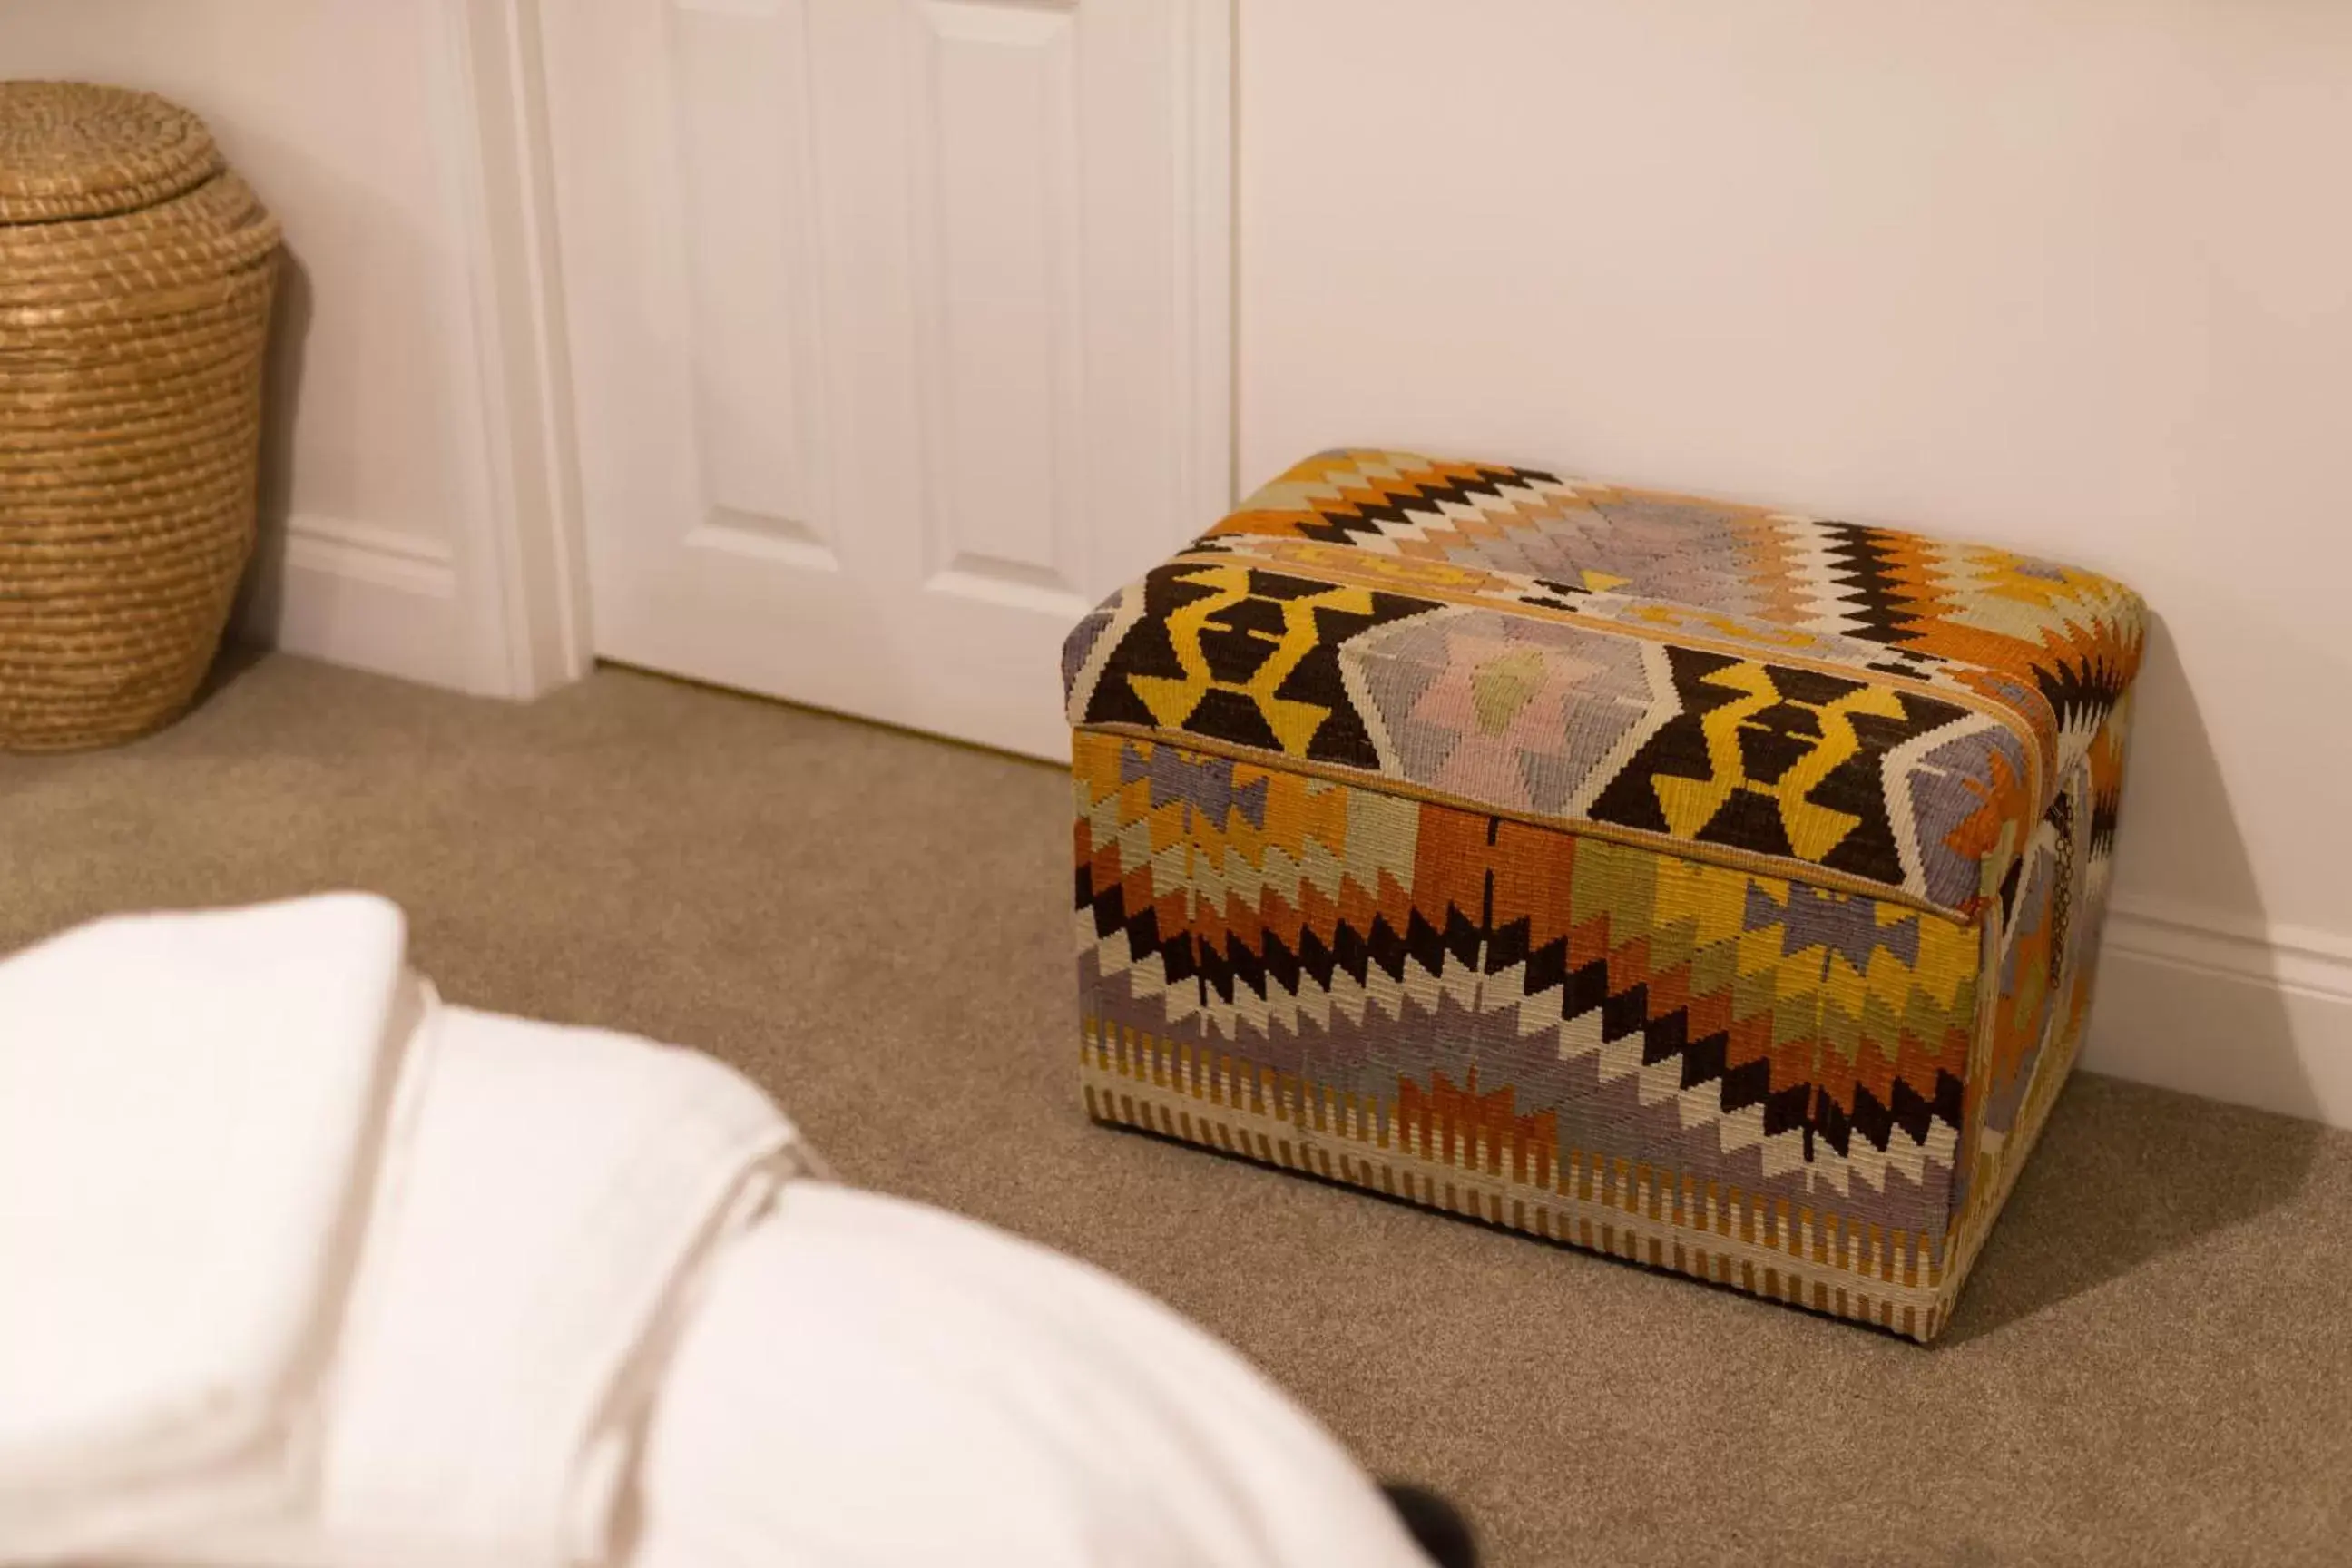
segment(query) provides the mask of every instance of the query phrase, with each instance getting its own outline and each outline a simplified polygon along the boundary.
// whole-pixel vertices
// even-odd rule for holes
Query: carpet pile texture
[[[1049,767],[616,669],[527,708],[467,699],[278,657],[234,656],[200,710],[165,733],[110,753],[0,760],[0,950],[124,908],[249,901],[341,886],[382,890],[411,911],[416,961],[455,1002],[690,1043],[734,1063],[771,1090],[848,1178],[1002,1226],[1117,1271],[1233,1341],[1328,1424],[1375,1472],[1433,1485],[1463,1503],[1495,1564],[2339,1563],[2352,1545],[2352,1134],[2085,1074],[2070,1085],[1942,1340],[1933,1348],[1087,1121],[1076,1101],[1066,777]]]

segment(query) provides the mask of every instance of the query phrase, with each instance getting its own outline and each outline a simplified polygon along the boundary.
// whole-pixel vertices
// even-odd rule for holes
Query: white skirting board
[[[2222,917],[2143,902],[2118,900],[2108,920],[2095,998],[2082,1067],[2095,1071],[2352,1129],[2352,940],[2333,933]]]
[[[416,534],[333,518],[298,515],[277,539],[265,538],[254,563],[238,626],[245,637],[306,657],[429,684],[462,689],[469,687],[470,629],[450,546]]]

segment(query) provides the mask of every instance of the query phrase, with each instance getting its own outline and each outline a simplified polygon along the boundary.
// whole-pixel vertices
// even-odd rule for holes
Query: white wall
[[[424,0],[7,0],[0,4],[0,76],[79,78],[157,90],[202,114],[228,158],[283,221],[286,241],[264,458],[263,533],[245,620],[249,631],[307,654],[488,693],[528,689],[504,641],[496,469],[484,404],[484,362],[473,297],[482,263],[477,184],[479,154],[467,92],[462,7]]]
[[[2342,198],[2352,115],[2352,6],[2302,0],[1240,0],[1238,460],[1245,487],[1322,446],[1383,443],[1507,458],[2025,546],[2114,573],[2145,592],[2161,622],[2143,686],[2111,934],[2091,1066],[2352,1125],[2352,618],[2344,609],[2352,561],[2352,205]]]

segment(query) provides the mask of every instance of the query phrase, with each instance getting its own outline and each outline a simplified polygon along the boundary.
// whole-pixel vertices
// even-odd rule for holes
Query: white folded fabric
[[[210,916],[144,915],[89,925],[0,963],[0,1561],[37,1562],[89,1556],[197,1521],[260,1514],[286,1506],[302,1484],[312,1423],[305,1394],[331,1338],[391,1080],[409,1024],[401,913],[383,900],[344,895]]]
[[[757,1088],[708,1057],[623,1036],[446,1008],[436,1019],[413,1131],[397,1152],[340,1356],[325,1435],[320,1519],[341,1555],[364,1542],[373,1559],[441,1563],[465,1559],[519,1568],[604,1561],[613,1503],[655,1375],[670,1311],[689,1294],[699,1265],[771,1193],[793,1131]]]
[[[446,1006],[404,969],[404,923],[384,900],[343,895],[246,910],[102,921],[0,963],[0,1563],[105,1559],[125,1563],[529,1568],[599,1562],[647,1405],[703,1260],[761,1209],[778,1181],[808,1165],[786,1121],[754,1086],[708,1058],[603,1031],[562,1028]]]
[[[777,1183],[801,1168],[791,1127],[757,1089],[711,1058],[617,1034],[528,1022],[435,1004],[415,1035],[358,1278],[323,1394],[316,1489],[300,1508],[185,1527],[130,1554],[131,1561],[244,1568],[549,1568],[605,1562],[614,1507],[679,1314],[692,1299],[701,1263],[762,1208]]]
[[[1234,1352],[1156,1302],[1094,1268],[964,1219],[907,1203],[813,1181],[784,1188],[771,1215],[725,1253],[682,1340],[653,1415],[635,1494],[633,1568],[894,1568],[945,1563],[985,1568],[1428,1568],[1385,1500],[1330,1436]]]

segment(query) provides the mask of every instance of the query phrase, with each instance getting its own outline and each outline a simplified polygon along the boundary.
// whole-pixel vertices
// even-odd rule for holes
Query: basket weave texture
[[[192,700],[213,658],[253,543],[264,360],[280,231],[192,113],[150,93],[69,82],[0,81],[0,750],[60,750],[115,743],[168,723]]]

